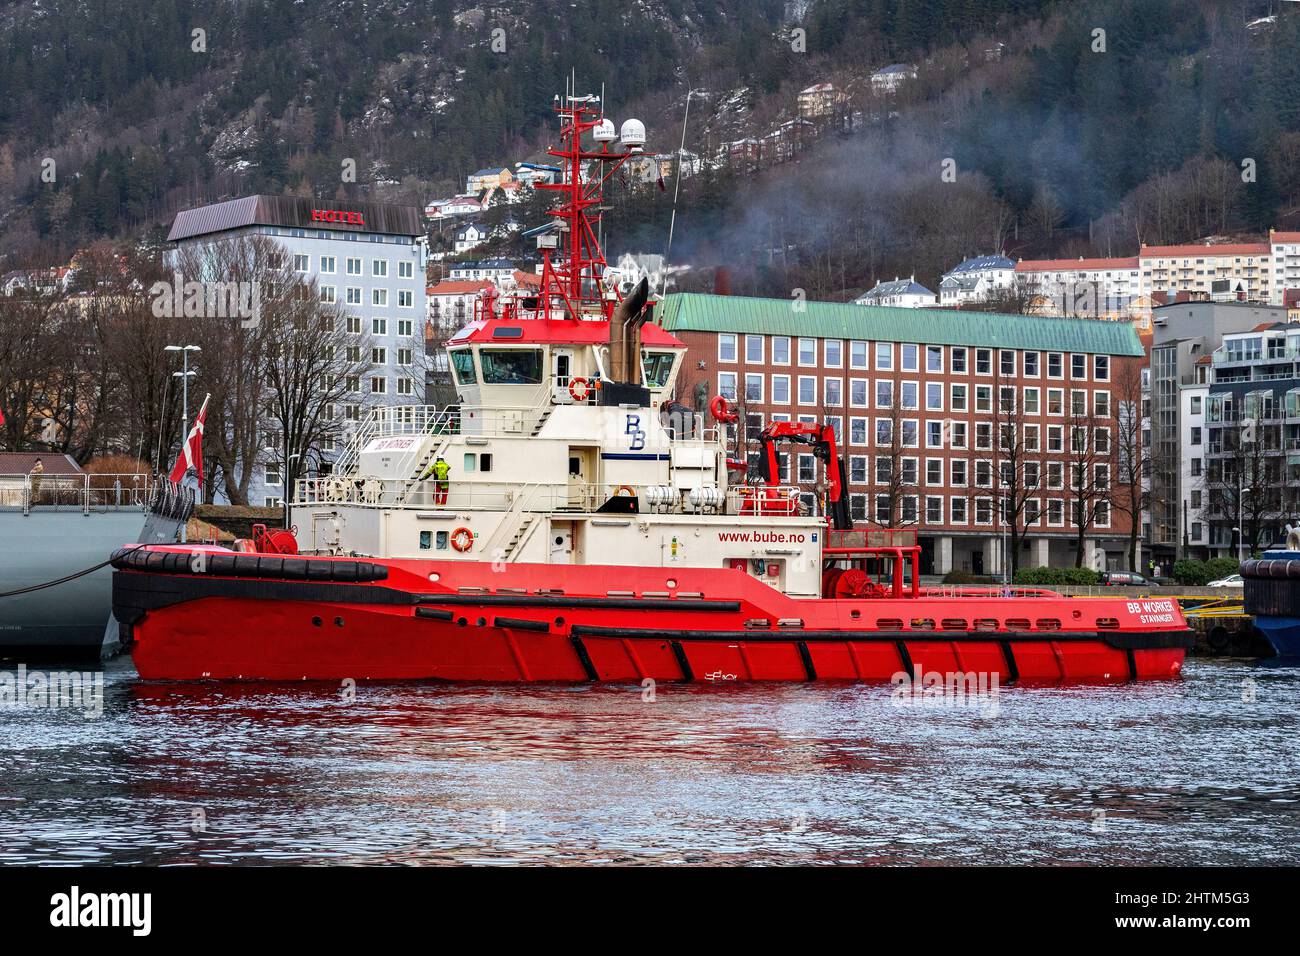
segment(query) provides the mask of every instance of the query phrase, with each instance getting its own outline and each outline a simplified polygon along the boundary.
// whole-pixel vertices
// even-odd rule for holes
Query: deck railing
[[[637,497],[639,514],[725,514],[745,516],[807,516],[799,496],[801,490],[792,486],[771,487],[733,486],[724,493],[718,488],[705,488],[694,492],[663,485],[590,484],[586,483],[509,485],[483,482],[451,481],[445,503],[438,504],[434,480],[411,482],[407,480],[330,476],[297,480],[295,506],[330,504],[389,509],[458,511],[467,510],[542,512],[593,512],[615,496]],[[613,511],[608,516],[617,519],[623,512]],[[528,501],[520,502],[526,492]]]
[[[28,514],[33,507],[58,510],[79,510],[84,512],[147,507],[156,492],[157,478],[147,473],[75,474],[43,474],[18,473],[0,475],[0,509],[21,511]]]

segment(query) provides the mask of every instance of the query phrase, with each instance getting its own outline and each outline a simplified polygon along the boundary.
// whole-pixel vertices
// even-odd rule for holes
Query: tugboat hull
[[[417,679],[496,682],[673,681],[717,682],[834,680],[884,681],[923,674],[996,674],[999,683],[1117,682],[1177,677],[1191,636],[1174,604],[1168,623],[1140,628],[1122,600],[1074,600],[1057,596],[1008,600],[994,597],[845,600],[794,599],[737,570],[516,565],[504,576],[479,563],[214,555],[195,573],[189,552],[156,550],[120,556],[114,582],[114,613],[134,641],[133,658],[142,678],[164,680],[374,680]]]

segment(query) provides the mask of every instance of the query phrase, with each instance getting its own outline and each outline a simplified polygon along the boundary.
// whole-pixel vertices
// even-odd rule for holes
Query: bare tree
[[[918,420],[907,418],[900,383],[896,373],[892,380],[877,377],[876,408],[881,397],[879,386],[888,381],[892,395],[888,418],[876,419],[874,440],[876,468],[872,475],[873,483],[878,489],[868,509],[873,521],[887,528],[899,528],[919,523],[920,506],[919,502],[915,513],[909,518],[904,507],[906,496],[915,496],[919,481],[919,449],[920,441]],[[885,498],[885,518],[881,521],[880,510],[875,505],[880,496]],[[915,469],[909,468],[904,459],[908,451],[913,452],[909,459],[918,463]],[[919,408],[919,393],[916,402]]]
[[[1068,476],[1068,490],[1072,497],[1069,506],[1069,524],[1075,529],[1076,567],[1083,567],[1086,538],[1102,518],[1109,520],[1115,495],[1114,476],[1116,469],[1113,408],[1097,409],[1095,403],[1090,408],[1087,390],[1078,389],[1070,391],[1066,412],[1066,464]]]
[[[1114,510],[1124,515],[1129,524],[1128,563],[1130,570],[1137,571],[1137,548],[1142,514],[1148,507],[1149,492],[1146,477],[1149,473],[1150,453],[1143,440],[1142,417],[1143,394],[1142,381],[1143,365],[1137,361],[1119,363],[1114,376],[1116,470],[1113,502]]]
[[[314,455],[318,462],[326,444],[342,434],[337,403],[357,386],[372,357],[360,319],[320,300],[318,287],[293,271],[284,247],[260,236],[183,252],[176,269],[186,281],[200,281],[206,290],[224,286],[248,290],[257,297],[256,315],[205,314],[188,324],[187,333],[203,349],[197,385],[210,396],[204,449],[214,464],[206,480],[209,497],[219,485],[233,504],[246,504],[257,467],[274,461],[282,467],[282,480],[289,481]]]
[[[1007,528],[1012,576],[1018,570],[1021,544],[1030,524],[1042,520],[1040,515],[1030,513],[1030,503],[1038,495],[1042,484],[1040,444],[1027,441],[1026,415],[1023,403],[1023,390],[1016,386],[1014,378],[1003,373],[1000,354],[995,359],[991,415],[990,413],[993,479],[999,491],[996,519]]]
[[[1205,517],[1212,523],[1226,530],[1239,529],[1240,541],[1248,553],[1257,550],[1265,542],[1265,533],[1272,530],[1282,514],[1282,484],[1281,427],[1276,424],[1260,424],[1255,410],[1247,410],[1247,414],[1220,431],[1222,457],[1213,457],[1216,449],[1213,443],[1204,481],[1206,495]]]

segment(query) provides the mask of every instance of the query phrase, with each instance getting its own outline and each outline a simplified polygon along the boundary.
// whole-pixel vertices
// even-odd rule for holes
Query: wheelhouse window
[[[646,353],[644,361],[644,375],[646,386],[653,388],[661,388],[667,385],[673,366],[674,357],[673,353]]]
[[[451,360],[457,383],[461,385],[473,384],[477,382],[472,351],[468,349],[459,349],[450,351]]]
[[[542,383],[542,351],[538,349],[480,349],[480,360],[484,385],[535,385]]]

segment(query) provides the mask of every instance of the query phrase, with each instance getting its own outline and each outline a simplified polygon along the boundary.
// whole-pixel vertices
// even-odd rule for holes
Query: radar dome
[[[641,121],[634,119],[629,119],[622,124],[620,138],[624,146],[640,147],[646,142],[645,126]]]
[[[614,125],[612,121],[606,118],[601,120],[593,129],[593,139],[598,142],[613,142],[616,138],[616,134]]]

